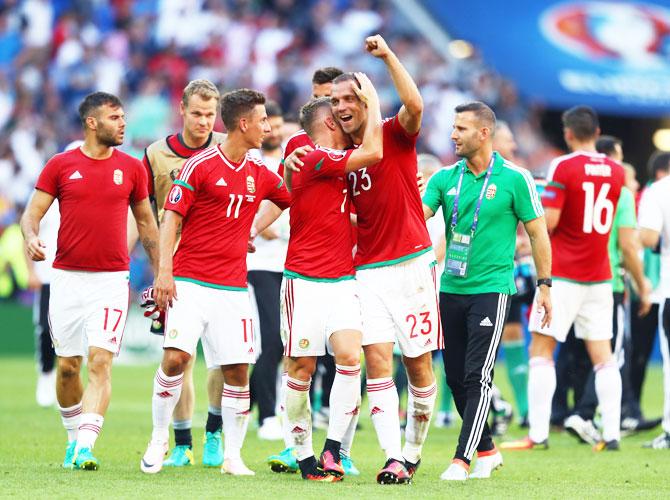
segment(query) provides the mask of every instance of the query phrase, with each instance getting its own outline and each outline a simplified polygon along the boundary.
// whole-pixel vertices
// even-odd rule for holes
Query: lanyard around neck
[[[495,154],[492,156],[488,166],[486,174],[478,199],[474,214],[473,221],[471,227],[471,236],[474,236],[478,223],[481,206],[484,195],[487,188],[492,171],[495,158]],[[466,167],[466,161],[463,160],[453,205],[451,221],[451,228],[454,232],[458,221],[458,211],[461,189]]]

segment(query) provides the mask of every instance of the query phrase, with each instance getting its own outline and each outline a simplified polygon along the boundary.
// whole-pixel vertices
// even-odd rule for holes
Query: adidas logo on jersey
[[[117,339],[115,336],[111,338],[109,342],[113,344],[117,344]]]
[[[373,415],[379,414],[384,412],[383,410],[376,406],[375,407],[374,406],[370,412],[371,417]]]
[[[248,350],[248,354],[253,354],[254,352],[253,347]]]
[[[493,325],[489,317],[487,316],[481,321],[479,325],[482,326],[489,327],[493,326]]]
[[[430,338],[424,343],[424,347],[429,345],[432,344],[432,340]]]
[[[79,171],[77,170],[69,176],[70,181],[71,180],[82,179],[83,177]]]
[[[224,180],[222,176],[216,183],[215,185],[218,186],[227,186],[227,184],[225,180]]]

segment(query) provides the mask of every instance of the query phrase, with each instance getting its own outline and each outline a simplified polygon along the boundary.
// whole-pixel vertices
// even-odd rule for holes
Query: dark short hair
[[[87,117],[91,116],[93,111],[105,105],[109,105],[113,107],[122,107],[122,102],[118,97],[112,94],[104,92],[93,92],[95,93],[88,94],[82,101],[79,106],[78,111],[81,122],[84,126]]]
[[[313,75],[312,80],[312,84],[324,84],[333,82],[334,79],[344,73],[341,69],[334,67],[324,67],[316,70]]]
[[[238,126],[239,119],[244,115],[252,112],[257,105],[264,105],[266,101],[264,94],[254,90],[243,88],[225,93],[221,98],[221,114],[222,120],[228,131],[235,130]]]
[[[477,118],[481,122],[490,128],[492,133],[495,131],[496,125],[496,116],[492,109],[484,103],[480,101],[471,101],[459,105],[454,108],[456,113],[472,112]]]
[[[616,145],[622,146],[622,140],[616,137],[609,135],[601,135],[597,140],[595,145],[597,152],[604,154],[608,156],[612,154],[615,151]]]
[[[577,140],[586,140],[594,138],[598,132],[599,122],[597,114],[590,106],[580,105],[569,109],[562,114],[562,122],[564,127],[571,130]]]
[[[266,112],[268,117],[283,117],[283,113],[281,108],[277,102],[272,100],[267,100],[265,103]]]
[[[652,181],[656,180],[657,174],[661,172],[666,173],[670,172],[670,152],[660,151],[655,151],[651,156],[648,161],[648,171],[650,178]]]
[[[360,85],[357,80],[355,74],[352,72],[345,72],[347,73],[342,73],[333,79],[332,82],[334,84],[340,83],[342,82],[351,80],[355,82],[360,88]]]
[[[312,100],[303,105],[300,111],[300,125],[311,138],[314,131],[314,127],[317,117],[319,116],[322,109],[326,109],[332,113],[331,102],[330,97],[321,97]]]

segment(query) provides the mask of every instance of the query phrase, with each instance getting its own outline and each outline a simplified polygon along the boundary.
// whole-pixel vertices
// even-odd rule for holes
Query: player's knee
[[[349,366],[354,366],[360,364],[360,356],[359,352],[355,352],[342,352],[335,355],[335,361],[338,365]]]
[[[81,361],[74,358],[62,358],[58,357],[58,369],[59,377],[63,380],[68,381],[79,377],[80,369],[81,365]]]
[[[169,376],[175,376],[184,373],[186,367],[191,357],[187,352],[176,349],[165,349],[163,359],[161,366],[164,373]]]
[[[295,358],[291,358],[288,369],[289,377],[304,381],[310,380],[316,369],[316,358],[312,357],[299,357]]]
[[[365,359],[366,363],[367,377],[373,379],[391,376],[393,368],[393,359],[392,355],[388,355],[382,349],[376,349],[376,345],[371,346],[367,346],[365,350]]]
[[[529,347],[529,357],[541,357],[549,359],[553,359],[553,354],[556,341],[551,337],[539,334],[533,333]]]
[[[111,359],[101,356],[94,356],[89,358],[87,365],[88,374],[90,379],[95,378],[99,380],[108,380],[111,376]]]

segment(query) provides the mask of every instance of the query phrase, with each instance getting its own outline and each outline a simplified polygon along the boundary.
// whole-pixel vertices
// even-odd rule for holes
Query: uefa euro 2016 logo
[[[595,62],[617,63],[623,66],[650,69],[667,65],[670,57],[670,11],[656,5],[641,3],[618,3],[601,1],[564,3],[548,8],[540,19],[541,29],[545,37],[561,49],[580,58]]]

